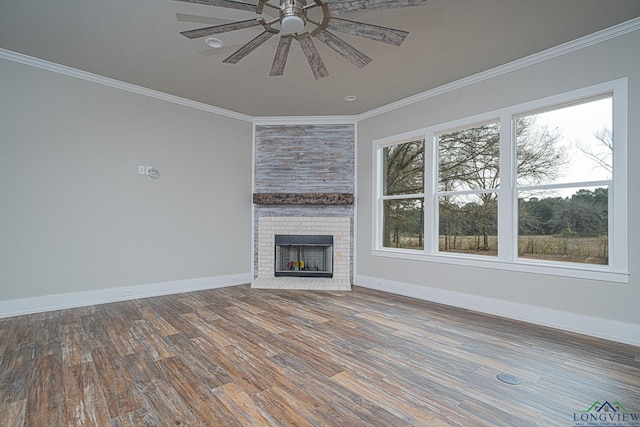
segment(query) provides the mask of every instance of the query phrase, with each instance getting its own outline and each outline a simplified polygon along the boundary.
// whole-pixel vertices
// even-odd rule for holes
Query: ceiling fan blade
[[[307,32],[296,36],[296,38],[299,42],[316,80],[323,78],[328,76],[328,72],[312,39],[309,33]]]
[[[261,21],[258,19],[249,19],[251,20],[240,21],[224,24],[197,29],[180,32],[181,34],[190,39],[200,38],[216,34],[219,34],[232,31],[251,27],[261,25]]]
[[[221,48],[210,48],[198,51],[198,53],[204,56],[209,57],[224,55],[228,55],[233,52],[237,50],[241,44],[236,43],[236,44],[229,46],[225,46]]]
[[[361,11],[369,11],[408,7],[426,5],[427,0],[329,0],[327,4],[332,15]]]
[[[225,63],[229,63],[234,64],[238,62],[268,40],[278,32],[275,31],[265,31],[259,35],[249,42],[243,46],[223,61]]]
[[[256,5],[247,3],[239,2],[231,0],[174,0],[179,1],[198,4],[205,5],[220,7],[235,9],[240,10],[251,11],[256,12]]]
[[[373,60],[343,40],[331,33],[325,30],[323,30],[314,35],[316,38],[335,51],[357,67],[362,68]]]
[[[400,46],[409,33],[405,31],[358,22],[332,17],[329,21],[328,28],[336,31],[361,37],[398,46]]]
[[[176,13],[177,21],[182,22],[189,22],[201,24],[214,25],[219,25],[223,23],[227,23],[231,20],[225,20],[217,18],[209,17],[198,15],[187,14],[181,13]]]
[[[279,43],[273,62],[271,70],[269,76],[279,76],[283,75],[286,62],[293,37],[292,35],[282,35],[280,39]]]

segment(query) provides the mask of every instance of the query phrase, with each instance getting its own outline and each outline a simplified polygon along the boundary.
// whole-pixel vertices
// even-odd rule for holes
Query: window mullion
[[[383,200],[396,200],[409,199],[422,198],[426,195],[423,193],[414,193],[410,194],[406,194],[388,195],[381,196],[382,201]]]
[[[424,220],[424,252],[431,255],[437,251],[437,240],[439,237],[439,229],[437,219],[437,211],[438,207],[436,195],[437,181],[437,166],[436,145],[433,132],[427,132],[425,135],[425,152],[424,195],[425,199]]]
[[[558,189],[562,189],[578,187],[585,187],[608,186],[612,186],[612,180],[601,180],[599,181],[570,182],[567,183],[555,184],[538,185],[532,186],[517,186],[517,191],[545,190]]]
[[[373,227],[372,240],[372,247],[379,249],[383,247],[383,189],[384,171],[382,153],[382,149],[378,146],[373,157],[373,169],[376,174],[373,184],[373,192],[375,199],[374,208],[372,213],[374,220],[372,225]]]
[[[611,243],[610,248],[610,266],[617,271],[628,271],[628,199],[628,184],[627,180],[628,156],[628,97],[627,78],[617,81],[613,91],[613,102],[612,106],[613,112],[613,129],[615,141],[615,148],[612,153],[613,171],[613,183],[610,189],[609,208],[609,235]]]
[[[515,259],[517,255],[517,199],[515,187],[515,170],[516,154],[515,131],[512,118],[508,111],[503,111],[500,115],[500,179],[498,197],[498,259],[506,261],[511,261]]]

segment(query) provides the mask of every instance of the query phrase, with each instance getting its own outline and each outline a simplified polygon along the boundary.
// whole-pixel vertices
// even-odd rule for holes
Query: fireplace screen
[[[333,263],[333,235],[275,235],[275,276],[316,277],[333,278],[333,273],[332,269]]]

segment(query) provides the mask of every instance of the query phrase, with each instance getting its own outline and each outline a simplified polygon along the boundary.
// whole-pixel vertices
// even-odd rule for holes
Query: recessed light
[[[348,102],[352,102],[358,99],[357,98],[355,95],[348,95],[344,97],[344,100]]]
[[[217,38],[213,37],[209,37],[204,40],[204,43],[208,46],[212,48],[222,48],[224,45],[223,41]]]

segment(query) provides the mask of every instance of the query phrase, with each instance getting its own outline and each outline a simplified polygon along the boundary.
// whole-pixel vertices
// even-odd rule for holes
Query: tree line
[[[541,198],[531,197],[527,199],[522,198],[518,200],[518,235],[559,235],[575,237],[594,237],[608,234],[608,188],[596,188],[595,190],[581,189],[570,197],[557,197]],[[476,236],[497,236],[497,200],[481,203],[467,203],[460,206],[445,199],[440,202],[440,229],[442,235]],[[411,215],[421,215],[418,209],[414,209]]]
[[[608,234],[608,188],[596,188],[595,190],[581,189],[570,197],[537,198],[533,197],[526,200],[519,200],[519,235],[557,235],[583,237],[592,237]]]

